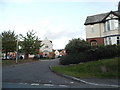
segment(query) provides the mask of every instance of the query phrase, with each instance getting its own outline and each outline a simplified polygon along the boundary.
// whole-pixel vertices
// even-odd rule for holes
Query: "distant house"
[[[89,16],[87,17],[84,25],[86,26],[86,38],[87,42],[88,42],[92,45],[107,45],[120,44],[120,2],[119,4],[118,11],[112,11],[105,13],[95,15],[91,16]]]
[[[55,56],[56,57],[58,57],[60,53],[58,50],[54,50]]]
[[[51,41],[46,38],[45,39],[41,41],[42,46],[43,45],[40,49],[40,55],[42,55],[44,57],[52,57],[53,50],[53,46],[52,41]]]
[[[59,49],[54,51],[55,55],[55,57],[63,56],[66,55],[66,51],[63,49]]]

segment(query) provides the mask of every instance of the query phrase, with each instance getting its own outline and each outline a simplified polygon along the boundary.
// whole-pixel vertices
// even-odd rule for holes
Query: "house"
[[[52,57],[53,51],[53,46],[52,41],[51,41],[46,38],[45,39],[41,41],[42,46],[43,45],[40,49],[40,55],[42,55],[44,57]]]
[[[59,49],[54,51],[55,55],[55,57],[63,56],[66,55],[66,51],[63,49]]]
[[[119,1],[118,10],[119,11],[112,11],[105,13],[94,15],[93,16],[89,16],[87,17],[84,25],[86,26],[86,41],[88,42],[92,45],[107,45],[120,44],[120,3]]]
[[[60,52],[58,50],[54,50],[55,56],[55,57],[59,57],[60,55],[59,56]]]
[[[59,54],[61,56],[67,55],[66,54],[66,50],[64,49],[62,49]]]

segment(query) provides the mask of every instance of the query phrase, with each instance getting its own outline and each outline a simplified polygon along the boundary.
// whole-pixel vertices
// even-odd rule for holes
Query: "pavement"
[[[25,64],[21,64],[15,65],[4,67],[2,69],[2,76],[3,88],[35,88],[49,88],[47,87],[53,88],[57,88],[55,87],[62,88],[118,88],[118,80],[116,79],[95,79],[77,78],[65,75],[63,75],[56,73],[51,72],[49,66],[54,66],[59,65],[59,59],[55,59],[53,60],[43,60],[36,62],[29,63]]]

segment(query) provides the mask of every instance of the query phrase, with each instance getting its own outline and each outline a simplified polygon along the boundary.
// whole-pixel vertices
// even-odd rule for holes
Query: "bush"
[[[78,39],[74,39],[70,40],[68,44],[66,45],[65,49],[67,54],[74,53],[80,53],[85,51],[89,49],[90,47],[90,46],[85,40],[81,40],[79,37]]]
[[[63,55],[60,59],[60,63],[63,65],[73,64],[77,64],[81,62],[86,62],[87,60],[86,61],[85,53],[80,53],[76,54],[77,53],[73,54],[68,54],[64,56]]]
[[[117,48],[117,56],[120,57],[120,45],[118,45]]]
[[[120,49],[118,46],[113,45],[109,45],[107,46],[101,46],[93,47],[89,50],[86,52],[86,56],[89,61],[92,60],[93,61],[94,60],[98,60],[110,58],[118,57],[118,55],[119,57],[118,52],[120,52],[119,48]]]
[[[90,48],[90,49],[80,53],[69,53],[65,56],[61,57],[60,62],[60,63],[64,65],[73,64],[77,64],[81,62],[95,61],[99,60],[112,58],[116,57],[120,57],[120,45],[116,46],[117,45],[110,45],[106,46],[95,46]]]

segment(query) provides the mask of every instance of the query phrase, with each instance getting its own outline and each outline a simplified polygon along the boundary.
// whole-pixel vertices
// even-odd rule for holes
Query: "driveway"
[[[50,71],[49,66],[52,65],[58,65],[59,63],[59,59],[55,59],[53,60],[43,60],[36,62],[29,63],[25,64],[21,64],[12,66],[3,67],[2,75],[3,77],[2,76],[3,82],[2,80],[3,84],[3,88],[26,88],[24,87],[29,88],[27,87],[33,88],[31,87],[35,88],[36,86],[36,88],[57,87],[62,88],[60,87],[64,88],[62,87],[71,88],[102,88],[100,87],[104,88],[108,88],[110,87],[92,85],[86,84],[85,84],[81,82],[74,81],[58,75]]]

